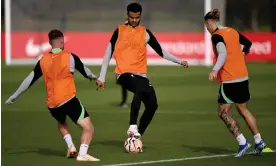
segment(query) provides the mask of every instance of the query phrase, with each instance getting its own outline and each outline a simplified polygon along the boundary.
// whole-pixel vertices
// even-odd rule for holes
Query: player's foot
[[[238,152],[236,153],[235,157],[242,157],[251,146],[251,144],[246,141],[246,144],[244,145],[240,145],[239,148]]]
[[[261,143],[255,144],[255,146],[254,153],[257,154],[261,153],[264,148],[265,150],[266,146],[266,145],[262,139],[260,142]]]
[[[125,103],[121,103],[117,105],[119,106],[118,107],[124,108],[128,108],[128,105]]]
[[[140,139],[141,137],[141,135],[136,128],[129,128],[127,132],[128,137],[135,137],[136,139]]]
[[[69,158],[73,158],[77,157],[78,153],[78,152],[74,146],[73,146],[69,148],[68,148],[66,157]]]
[[[98,159],[88,154],[87,154],[83,156],[78,155],[76,159],[77,161],[82,162],[87,162],[96,161],[100,161],[100,159]]]

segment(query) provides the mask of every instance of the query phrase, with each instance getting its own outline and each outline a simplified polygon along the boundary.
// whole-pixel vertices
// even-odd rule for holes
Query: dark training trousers
[[[154,88],[153,87],[147,78],[129,73],[124,73],[119,77],[118,82],[120,84],[125,88],[130,91],[134,93],[134,96],[131,105],[130,120],[129,124],[132,125],[132,124],[136,125],[141,104],[141,102],[143,102],[145,106],[145,110],[142,116],[141,117],[138,129],[140,134],[143,135],[143,134],[150,123],[158,107],[157,100],[157,99]]]

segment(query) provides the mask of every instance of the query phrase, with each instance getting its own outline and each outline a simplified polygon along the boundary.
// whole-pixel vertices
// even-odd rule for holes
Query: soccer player
[[[64,50],[64,34],[59,30],[51,30],[48,34],[49,42],[53,49],[49,52],[44,54],[38,62],[33,70],[22,83],[17,90],[6,102],[6,104],[11,104],[30,87],[43,75],[45,85],[47,90],[47,103],[50,113],[58,121],[58,128],[68,147],[67,156],[69,158],[76,158],[77,161],[98,161],[100,160],[87,154],[88,148],[93,136],[94,128],[90,120],[88,113],[76,96],[76,91],[73,73],[77,70],[86,78],[90,80],[95,80],[98,78],[86,67],[85,67],[78,56],[68,51]],[[68,126],[66,122],[66,118],[67,114],[73,122],[82,128],[81,143],[79,153],[77,151],[72,140]]]
[[[100,88],[104,88],[104,84],[108,65],[113,53],[115,54],[116,66],[115,71],[119,83],[125,88],[134,93],[134,96],[131,104],[130,119],[129,123],[130,127],[127,131],[128,136],[134,136],[140,138],[144,133],[151,121],[158,107],[157,100],[154,88],[147,78],[147,69],[146,46],[148,44],[162,57],[175,63],[188,67],[188,63],[179,59],[163,49],[160,45],[151,31],[140,25],[140,21],[142,12],[142,6],[137,3],[132,3],[127,6],[127,15],[128,20],[126,24],[119,25],[117,29],[114,32],[108,45],[105,53],[100,75],[96,83]],[[137,120],[141,103],[142,101],[145,106],[145,110],[140,120],[139,127],[137,127]]]
[[[240,157],[244,155],[251,145],[241,132],[238,123],[231,115],[231,109],[233,103],[237,109],[239,113],[244,119],[252,133],[255,141],[255,148],[254,152],[259,153],[266,148],[266,145],[262,138],[258,128],[256,119],[248,109],[247,107],[247,103],[250,99],[249,84],[249,78],[244,56],[249,53],[252,42],[250,41],[244,36],[235,30],[229,27],[225,27],[221,26],[219,22],[220,18],[220,13],[218,9],[214,9],[206,14],[204,18],[205,22],[205,25],[212,36],[212,42],[215,54],[214,59],[214,66],[212,70],[209,75],[209,80],[214,80],[215,78],[220,85],[218,100],[219,117],[223,120],[229,130],[237,140],[239,144],[239,148],[236,157]],[[240,44],[244,46],[241,50]]]

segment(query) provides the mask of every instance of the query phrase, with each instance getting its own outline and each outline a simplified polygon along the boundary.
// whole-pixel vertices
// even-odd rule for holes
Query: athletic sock
[[[130,125],[130,127],[128,128],[133,129],[137,129],[138,128],[137,125]]]
[[[87,153],[89,145],[85,144],[82,144],[80,145],[79,156],[85,156]]]
[[[262,139],[260,133],[257,134],[253,136],[253,137],[255,141],[256,144],[259,144],[260,143]]]
[[[71,135],[69,134],[67,134],[63,137],[68,147],[69,148],[73,146],[74,146]]]
[[[239,145],[245,145],[246,144],[246,140],[243,134],[242,133],[236,137],[237,141],[238,141]]]

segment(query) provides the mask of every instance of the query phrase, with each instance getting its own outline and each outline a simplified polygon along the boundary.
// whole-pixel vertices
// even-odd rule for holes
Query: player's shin
[[[91,122],[89,117],[86,117],[86,118],[79,120],[78,123],[79,125],[82,129],[81,143],[79,153],[76,159],[76,160],[80,162],[95,161],[100,161],[100,160],[92,156],[87,153],[88,151],[89,145],[92,139],[94,131],[94,128],[92,122]]]
[[[137,124],[138,114],[139,116],[139,111],[141,106],[141,102],[140,95],[139,93],[135,93],[131,104],[130,120],[129,125],[135,125]]]
[[[120,104],[122,106],[126,104],[127,96],[127,89],[123,87],[122,88],[122,100]]]
[[[59,123],[58,126],[58,128],[63,137],[63,138],[65,141],[68,147],[66,157],[68,158],[72,158],[76,157],[78,152],[77,151],[72,140],[68,126],[66,123],[62,124]]]
[[[233,118],[231,114],[231,105],[227,104],[228,105],[220,105],[219,116],[225,124],[228,129],[236,138],[240,146],[241,145],[245,145],[247,143],[246,139],[242,133],[240,132],[240,128],[238,122],[234,119]]]
[[[69,128],[67,124],[66,123],[62,124],[58,123],[58,128],[60,132],[63,137],[63,138],[65,141],[68,147],[69,148],[74,147],[74,142],[73,144],[72,138],[70,134]]]
[[[222,110],[219,112],[219,116],[225,124],[229,131],[236,137],[241,134],[240,131],[238,122],[234,119],[232,117],[229,113],[230,112],[226,110]]]
[[[257,135],[259,132],[259,131],[256,119],[252,114],[247,108],[246,104],[245,103],[243,104],[236,104],[237,109],[238,111],[245,121],[250,130],[253,135]]]
[[[90,142],[91,142],[94,131],[94,128],[89,118],[90,117],[87,117],[85,118],[78,122],[78,123],[82,129],[81,142],[79,154],[81,156],[85,156],[87,153]]]
[[[153,103],[153,104],[147,107],[147,105],[144,112],[140,120],[139,127],[139,131],[141,135],[143,135],[148,126],[152,120],[156,111],[158,107],[158,105]]]
[[[130,126],[127,132],[127,135],[130,137],[137,135],[140,137],[140,135],[138,131],[137,125],[137,121],[138,117],[141,104],[141,100],[139,94],[137,93],[135,93],[131,104],[130,119],[129,124]]]
[[[271,149],[267,147],[260,134],[259,131],[256,119],[252,114],[247,108],[247,104],[245,103],[241,104],[236,104],[237,109],[242,117],[243,117],[250,130],[253,135],[253,136],[255,143],[255,147],[254,151],[255,153],[259,153],[263,151],[264,150],[266,152],[271,152]]]

